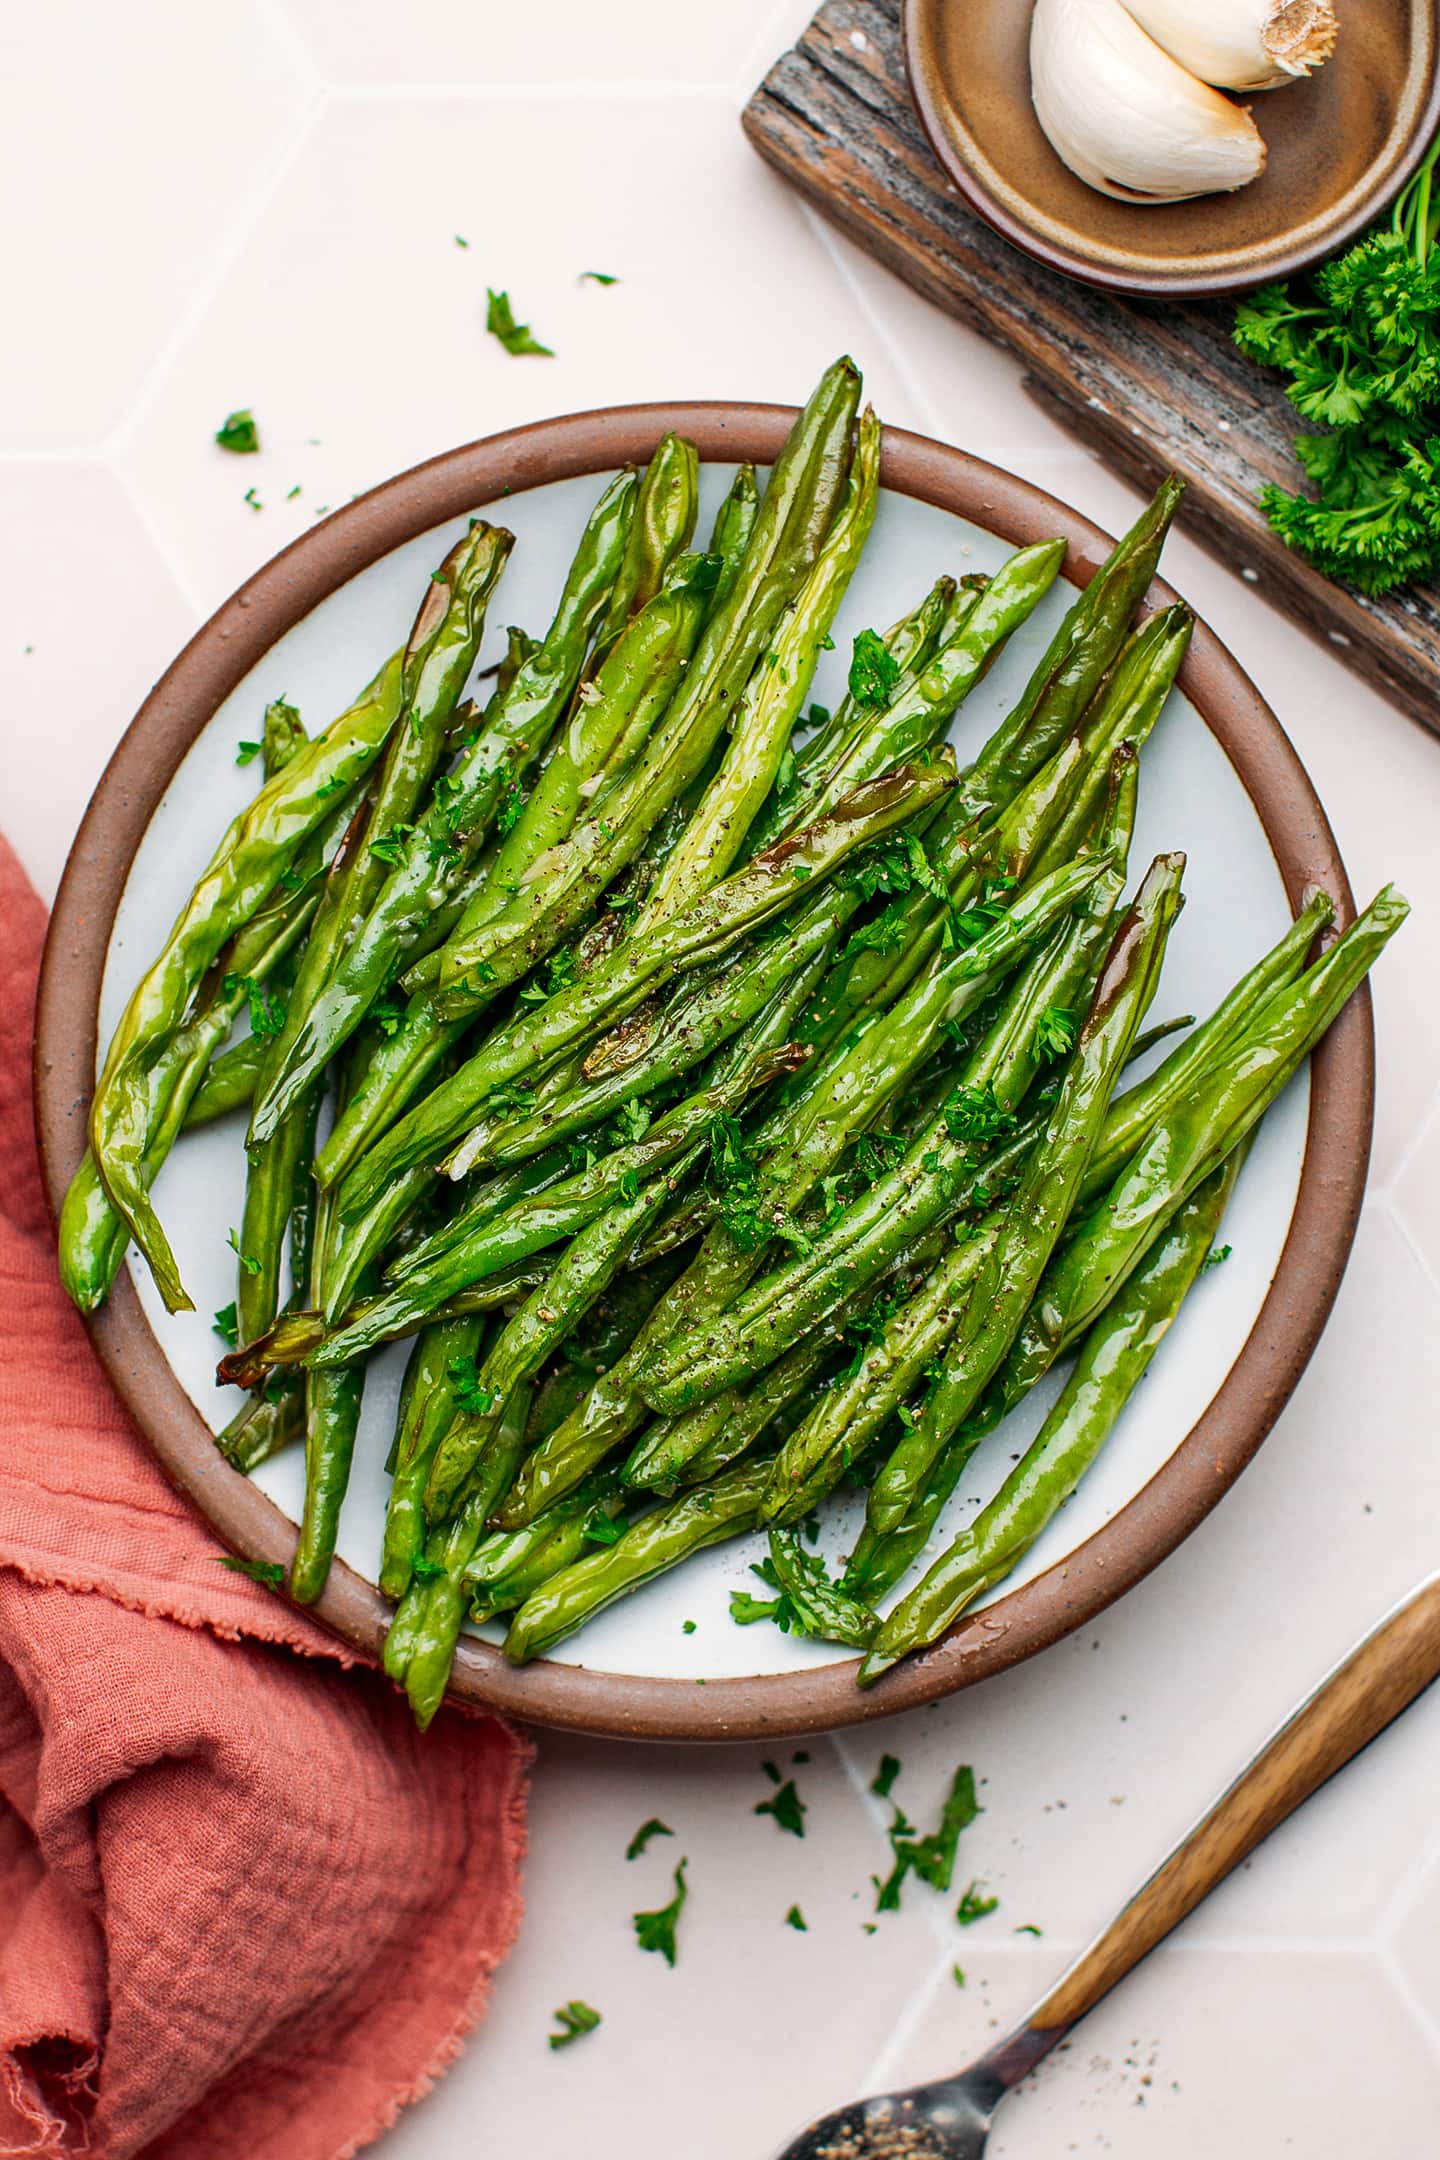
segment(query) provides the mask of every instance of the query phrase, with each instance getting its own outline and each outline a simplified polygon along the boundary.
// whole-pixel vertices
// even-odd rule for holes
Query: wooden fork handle
[[[1029,2020],[1029,2034],[1051,2043],[1085,2014],[1223,1880],[1281,1822],[1390,1723],[1440,1674],[1440,1575],[1412,1594],[1360,1644],[1281,1728],[1192,1831],[1180,1843],[1104,1932],[1085,1950]]]

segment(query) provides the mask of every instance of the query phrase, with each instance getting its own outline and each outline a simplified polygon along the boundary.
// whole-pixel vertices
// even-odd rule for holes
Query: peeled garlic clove
[[[1040,125],[1062,161],[1090,186],[1119,199],[1143,202],[1176,201],[1244,185],[1264,171],[1267,150],[1249,114],[1180,66],[1133,20],[1119,0],[1036,0],[1031,26],[1030,53],[1032,97]]]
[[[1128,12],[1170,56],[1206,83],[1245,92],[1273,88],[1305,77],[1325,62],[1334,49],[1339,26],[1329,0],[1122,0]]]

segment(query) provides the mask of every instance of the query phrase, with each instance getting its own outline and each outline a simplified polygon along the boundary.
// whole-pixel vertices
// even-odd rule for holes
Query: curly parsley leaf
[[[233,1301],[215,1312],[212,1323],[214,1331],[228,1345],[233,1348],[238,1344],[238,1323],[237,1304]]]
[[[1044,1060],[1057,1060],[1068,1056],[1075,1043],[1078,1023],[1075,1013],[1067,1008],[1047,1007],[1036,1023],[1034,1042],[1035,1055]]]

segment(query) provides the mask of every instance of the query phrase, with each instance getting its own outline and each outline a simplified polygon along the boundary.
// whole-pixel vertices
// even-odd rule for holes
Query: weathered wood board
[[[743,125],[758,151],[850,236],[930,298],[1018,356],[1036,397],[1138,483],[1152,485],[1167,467],[1189,483],[1184,517],[1198,537],[1230,564],[1256,571],[1260,590],[1426,726],[1440,733],[1440,589],[1431,586],[1374,600],[1327,581],[1275,538],[1257,504],[1258,489],[1267,478],[1296,485],[1291,445],[1299,420],[1275,379],[1243,358],[1229,339],[1230,308],[1225,302],[1176,304],[1117,298],[1070,281],[1013,248],[970,210],[952,189],[924,136],[908,94],[902,60],[898,0],[826,0],[797,47],[779,60],[746,108]]]

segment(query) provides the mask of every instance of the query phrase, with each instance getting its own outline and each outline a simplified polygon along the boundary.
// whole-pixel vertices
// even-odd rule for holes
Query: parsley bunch
[[[1440,205],[1432,206],[1433,173],[1440,150],[1439,137],[1395,204],[1390,221],[1305,280],[1263,287],[1238,308],[1233,336],[1248,357],[1284,370],[1288,395],[1301,413],[1327,431],[1299,436],[1294,451],[1314,491],[1311,497],[1268,483],[1260,496],[1273,529],[1326,574],[1377,595],[1440,572],[1440,257],[1435,251]]]

